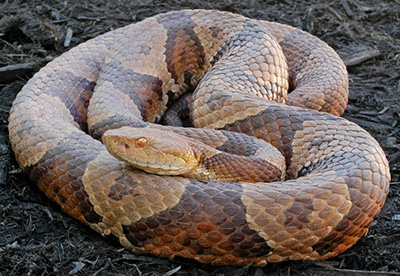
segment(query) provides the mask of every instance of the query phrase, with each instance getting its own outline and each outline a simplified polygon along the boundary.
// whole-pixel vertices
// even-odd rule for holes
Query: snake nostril
[[[131,147],[127,144],[125,144],[125,149],[129,149]]]

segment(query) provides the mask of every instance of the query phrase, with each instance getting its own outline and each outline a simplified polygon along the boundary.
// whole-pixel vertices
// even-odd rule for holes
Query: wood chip
[[[372,49],[368,48],[369,49],[364,49],[358,52],[354,52],[343,58],[345,65],[349,67],[349,66],[353,66],[358,65],[370,59],[380,56],[380,51],[376,49]]]
[[[342,0],[340,1],[342,6],[346,13],[349,17],[353,16],[353,12],[350,8],[347,1],[346,0]]]
[[[71,40],[73,35],[73,30],[71,28],[67,28],[67,30],[64,43],[64,47],[69,47],[70,45]]]
[[[0,68],[0,83],[5,83],[9,81],[17,79],[17,78],[25,75],[36,68],[37,68],[38,64],[35,62],[28,62],[30,63],[17,64],[6,66]]]

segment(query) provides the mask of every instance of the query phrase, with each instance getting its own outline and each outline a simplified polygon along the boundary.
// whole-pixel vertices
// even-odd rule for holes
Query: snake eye
[[[142,137],[137,139],[136,138],[135,144],[137,148],[142,148],[146,146],[148,142],[148,140],[146,138]]]

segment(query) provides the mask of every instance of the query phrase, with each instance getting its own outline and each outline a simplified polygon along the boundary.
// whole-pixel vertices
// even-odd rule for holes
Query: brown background
[[[181,0],[158,1],[63,1],[59,0],[23,1],[0,1],[0,238],[0,275],[188,275],[338,275],[400,275],[400,76],[400,1],[341,0],[329,1],[293,1],[289,0],[275,1],[236,1],[232,0],[216,1]],[[245,268],[215,267],[181,259],[172,261],[134,254],[122,248],[117,242],[103,239],[91,230],[66,216],[23,177],[9,148],[7,128],[8,113],[13,99],[24,84],[39,68],[69,48],[105,32],[159,13],[184,8],[201,8],[226,10],[255,18],[281,22],[301,28],[321,38],[338,51],[348,67],[350,82],[349,104],[344,116],[368,130],[379,142],[385,151],[390,162],[392,177],[392,185],[385,207],[374,222],[368,235],[351,249],[336,258],[322,262],[287,262],[269,265],[265,268]],[[72,39],[66,38],[66,34],[72,31]]]

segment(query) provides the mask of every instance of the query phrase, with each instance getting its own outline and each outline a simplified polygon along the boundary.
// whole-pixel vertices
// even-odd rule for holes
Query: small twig
[[[35,69],[38,65],[38,63],[34,62],[30,62],[28,63],[18,64],[6,66],[0,68],[0,80],[3,82],[7,82],[15,79],[19,77],[17,76],[22,76]]]
[[[344,58],[345,65],[349,67],[349,66],[353,66],[358,65],[370,59],[380,56],[380,51],[375,49],[365,49],[358,52],[356,52]]]
[[[70,45],[71,40],[73,35],[73,30],[71,28],[67,28],[66,36],[65,39],[64,43],[64,47],[69,47]]]
[[[346,0],[342,0],[340,1],[342,6],[346,13],[349,17],[353,16],[353,12],[350,8],[347,1]]]

